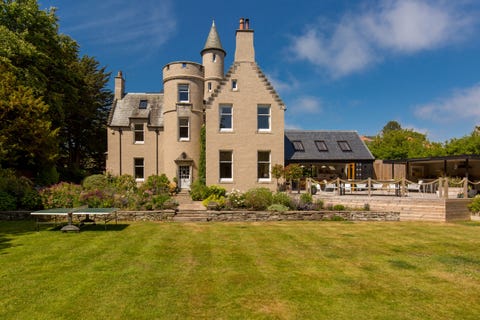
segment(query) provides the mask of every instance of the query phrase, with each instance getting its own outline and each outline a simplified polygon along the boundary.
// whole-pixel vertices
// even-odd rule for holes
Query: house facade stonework
[[[115,175],[132,174],[139,183],[149,176],[165,173],[169,179],[176,177],[180,188],[187,189],[198,176],[200,162],[201,128],[205,125],[206,139],[206,185],[222,185],[228,190],[235,189],[244,190],[259,186],[275,189],[276,184],[271,175],[271,166],[284,163],[284,121],[285,105],[255,61],[254,34],[248,19],[240,19],[239,27],[236,31],[236,45],[234,62],[225,75],[224,70],[224,61],[226,53],[222,46],[214,22],[201,53],[202,64],[186,61],[171,62],[163,67],[163,93],[126,93],[124,77],[120,71],[115,78],[115,96],[108,122],[108,140],[107,171]]]

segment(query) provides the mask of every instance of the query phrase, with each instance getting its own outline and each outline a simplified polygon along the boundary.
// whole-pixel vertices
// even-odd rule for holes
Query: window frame
[[[293,140],[292,143],[294,150],[294,151],[299,152],[305,152],[305,149],[302,141],[300,140]]]
[[[232,79],[231,81],[231,85],[232,91],[237,91],[238,89],[238,80],[236,79]]]
[[[219,128],[220,132],[232,132],[233,130],[233,106],[230,104],[220,104],[219,109]],[[222,128],[222,120],[224,116],[227,117],[229,116],[230,118],[230,127],[228,127]],[[230,113],[225,113],[223,112],[223,108],[230,108]]]
[[[145,162],[143,157],[135,157],[133,162],[134,176],[136,181],[144,181],[145,177]],[[137,171],[137,169],[140,169],[141,167],[141,178]],[[137,163],[137,161],[141,161],[141,165],[140,163]]]
[[[178,89],[178,102],[181,103],[189,103],[190,101],[190,88],[189,84],[184,84],[184,83],[182,84],[178,84],[177,91]],[[187,100],[183,99],[182,95],[186,95],[185,94],[187,95]],[[186,87],[186,91],[185,89]]]
[[[325,141],[326,140],[315,140],[315,144],[319,152],[329,152],[328,147]]]
[[[181,141],[189,141],[190,139],[190,118],[188,117],[178,117],[178,140]],[[182,128],[187,128],[187,135],[186,137],[182,136]],[[186,120],[187,121],[187,125],[182,125],[182,120]]]
[[[271,182],[271,151],[269,150],[258,150],[257,153],[257,178],[258,182]],[[261,166],[266,164],[268,165],[268,169],[267,171],[268,177],[260,177],[261,170]],[[260,160],[260,155],[261,153],[268,154],[268,161],[262,160]]]
[[[219,153],[219,181],[223,183],[229,183],[233,182],[233,151],[231,150],[220,150]],[[225,168],[225,165],[229,165],[230,177],[222,177],[222,168]],[[228,154],[230,159],[228,160],[222,160],[222,153],[224,154]]]
[[[261,104],[257,105],[257,132],[271,132],[271,106],[266,104]],[[268,128],[260,128],[260,120],[259,122],[260,117],[264,117],[268,118]],[[260,114],[260,109],[268,109],[268,114]]]
[[[141,99],[139,102],[139,104],[138,108],[143,110],[146,109],[147,109],[148,105],[148,100],[145,99]]]
[[[346,152],[352,152],[352,149],[348,141],[344,140],[340,140],[336,142],[341,150],[341,151]]]
[[[144,144],[145,142],[145,135],[144,124],[142,123],[134,123],[133,126],[133,136],[134,144]],[[138,135],[142,134],[141,135],[141,140],[136,138],[140,138],[140,137],[137,137],[137,133]],[[140,128],[141,125],[141,130]]]

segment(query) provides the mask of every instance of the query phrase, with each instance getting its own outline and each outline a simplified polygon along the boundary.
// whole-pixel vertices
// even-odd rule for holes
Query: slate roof
[[[211,29],[208,36],[204,47],[202,51],[201,52],[202,55],[205,50],[214,49],[221,50],[226,56],[226,51],[223,49],[214,21],[212,23]]]
[[[163,100],[164,96],[163,93],[127,93],[123,98],[114,102],[109,117],[108,125],[114,127],[126,127],[130,125],[130,119],[147,119],[147,124],[152,127],[163,127]],[[144,109],[139,108],[141,100],[147,100],[147,107]]]
[[[374,157],[361,139],[356,131],[307,131],[285,130],[285,162],[320,161],[326,162],[327,161],[373,161]],[[328,151],[319,151],[314,141],[324,141],[327,147]],[[338,142],[340,141],[347,141],[352,151],[342,151]],[[299,141],[303,144],[304,151],[295,151],[293,141]]]

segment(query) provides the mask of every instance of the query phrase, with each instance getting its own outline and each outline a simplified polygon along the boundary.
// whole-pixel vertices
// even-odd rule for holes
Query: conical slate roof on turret
[[[221,44],[220,38],[217,31],[215,24],[213,20],[211,29],[208,36],[204,47],[200,54],[202,54],[207,50],[214,49],[221,50],[226,56],[226,52],[223,48]]]

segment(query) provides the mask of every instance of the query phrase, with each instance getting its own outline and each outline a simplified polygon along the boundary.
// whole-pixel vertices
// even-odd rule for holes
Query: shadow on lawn
[[[35,232],[35,225],[33,221],[29,220],[25,221],[0,221],[0,254],[5,254],[4,250],[14,246],[11,242],[17,236],[31,233]]]
[[[125,230],[129,225],[130,224],[107,224],[105,229],[105,225],[103,224],[97,223],[99,224],[84,224],[80,226],[80,232],[116,232]],[[40,228],[40,231],[42,231],[62,232],[61,230],[64,225],[59,225],[57,226],[45,228],[44,229]],[[78,223],[74,225],[78,226]]]

